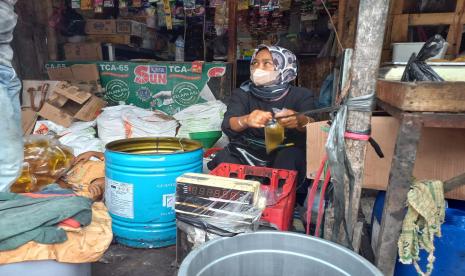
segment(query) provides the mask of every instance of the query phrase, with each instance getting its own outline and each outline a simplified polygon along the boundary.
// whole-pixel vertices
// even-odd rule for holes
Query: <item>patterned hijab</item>
[[[284,97],[289,90],[290,83],[297,77],[297,59],[294,53],[282,47],[276,46],[259,45],[252,57],[252,62],[259,51],[265,48],[269,50],[272,56],[275,67],[275,70],[279,72],[273,84],[265,86],[258,86],[249,80],[245,82],[241,85],[241,89],[252,94],[257,97],[263,100],[274,101],[278,100]]]

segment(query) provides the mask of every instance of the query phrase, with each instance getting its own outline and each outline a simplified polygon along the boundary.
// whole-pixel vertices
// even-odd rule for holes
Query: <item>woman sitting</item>
[[[275,46],[260,45],[252,58],[250,67],[251,73],[251,80],[242,84],[240,88],[233,91],[222,125],[222,130],[229,138],[230,144],[222,150],[217,153],[213,160],[207,164],[210,171],[223,162],[256,166],[264,166],[281,169],[294,170],[298,171],[298,183],[302,184],[305,177],[306,160],[305,162],[306,125],[314,120],[309,117],[296,113],[314,109],[314,94],[307,89],[290,85],[297,75],[297,63],[296,56],[289,50]],[[264,127],[275,118],[284,129],[285,141],[273,151],[266,151],[264,140],[265,136]]]

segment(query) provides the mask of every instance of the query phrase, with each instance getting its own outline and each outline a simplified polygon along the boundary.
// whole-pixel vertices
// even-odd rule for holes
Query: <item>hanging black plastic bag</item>
[[[417,55],[413,53],[408,62],[402,77],[401,81],[405,82],[424,81],[428,81],[439,82],[444,81],[426,62],[426,60],[437,55],[441,51],[444,46],[445,40],[441,36],[437,34],[426,42]]]

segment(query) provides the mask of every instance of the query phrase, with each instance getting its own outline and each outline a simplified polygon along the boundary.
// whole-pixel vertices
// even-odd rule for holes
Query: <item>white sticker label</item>
[[[112,180],[113,179],[106,178],[106,182],[105,201],[110,213],[114,214],[121,217],[132,219],[134,218],[134,185],[130,183],[125,183]]]
[[[163,207],[171,208],[174,209],[175,205],[175,194],[164,194],[163,197]]]

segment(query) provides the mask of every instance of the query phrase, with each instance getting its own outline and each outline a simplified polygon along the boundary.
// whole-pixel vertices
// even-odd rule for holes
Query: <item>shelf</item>
[[[161,61],[167,61],[168,59],[161,57],[153,50],[137,47],[132,47],[127,45],[107,43],[102,45],[108,52],[108,59],[111,61],[118,60],[117,56],[122,56],[127,57],[130,59],[155,59]]]

